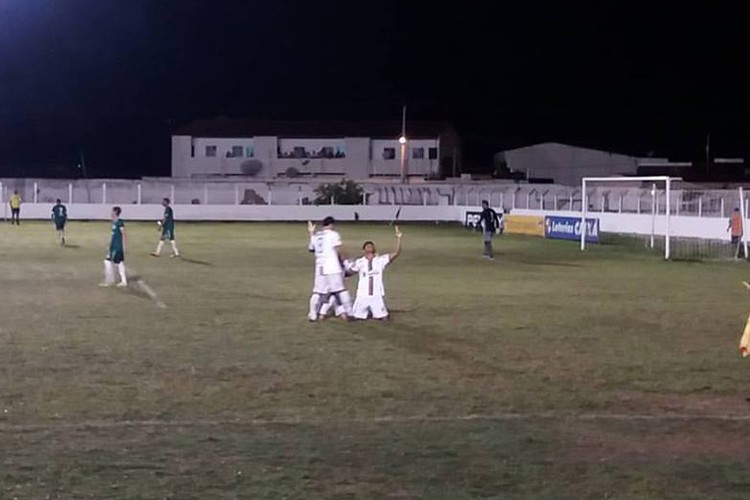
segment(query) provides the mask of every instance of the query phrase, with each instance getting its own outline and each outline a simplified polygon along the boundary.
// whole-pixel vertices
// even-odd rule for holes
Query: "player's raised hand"
[[[315,224],[312,223],[312,221],[308,221],[308,232],[311,237],[315,232],[316,227]]]
[[[399,226],[396,225],[395,228],[395,235],[397,239],[401,239],[403,235],[404,234],[400,231]]]

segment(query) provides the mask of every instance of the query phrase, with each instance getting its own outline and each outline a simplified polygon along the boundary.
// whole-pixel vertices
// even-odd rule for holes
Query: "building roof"
[[[365,137],[391,139],[399,137],[401,133],[401,122],[372,121],[271,121],[218,117],[214,118],[197,120],[176,129],[172,134],[196,137],[225,138],[236,138],[262,136],[305,138],[326,138]],[[435,138],[454,129],[448,122],[431,122],[407,121],[407,137],[414,139]]]

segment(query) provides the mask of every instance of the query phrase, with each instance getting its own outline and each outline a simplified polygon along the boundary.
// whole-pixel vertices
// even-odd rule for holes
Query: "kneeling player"
[[[377,255],[374,243],[369,241],[362,246],[366,254],[354,262],[350,270],[358,273],[359,277],[357,293],[353,309],[354,319],[365,320],[371,315],[373,319],[384,320],[388,318],[389,314],[384,301],[384,291],[383,274],[386,267],[401,254],[402,246],[402,234],[397,226],[395,230],[396,242],[396,250],[389,254]]]

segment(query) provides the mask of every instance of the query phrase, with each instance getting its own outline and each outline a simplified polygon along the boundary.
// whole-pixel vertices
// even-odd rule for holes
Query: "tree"
[[[355,205],[362,204],[364,197],[364,188],[354,181],[350,180],[342,180],[340,183],[334,183],[322,184],[315,189],[316,198],[314,202],[317,205],[335,204],[342,205]]]

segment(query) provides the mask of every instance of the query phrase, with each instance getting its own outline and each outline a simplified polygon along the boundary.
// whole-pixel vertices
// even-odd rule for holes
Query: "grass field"
[[[50,224],[28,223],[18,228],[2,225],[0,234],[0,498],[192,499],[367,498],[440,499],[501,498],[747,498],[750,493],[750,385],[750,361],[740,359],[736,346],[748,312],[748,299],[739,285],[749,271],[742,264],[671,262],[618,246],[601,246],[581,255],[575,243],[511,237],[495,241],[500,253],[495,263],[481,259],[481,238],[455,226],[404,226],[404,255],[387,272],[388,301],[394,315],[391,323],[306,323],[312,267],[304,224],[178,224],[177,235],[185,259],[149,258],[157,236],[155,224],[129,224],[128,265],[152,287],[168,308],[161,309],[141,290],[98,289],[108,225],[101,223],[74,223],[69,227],[71,248],[59,248]],[[392,230],[385,225],[349,225],[338,227],[352,251],[367,237],[386,250],[392,245]]]

